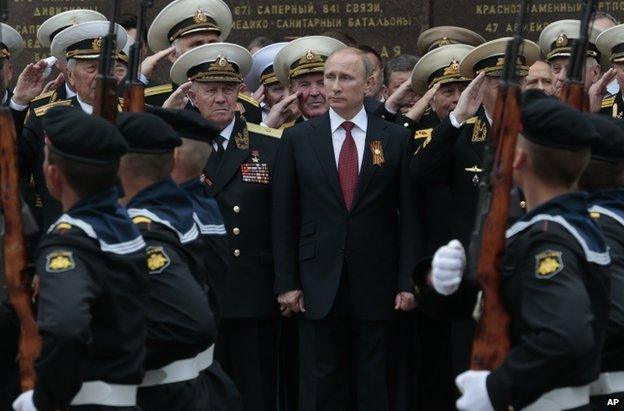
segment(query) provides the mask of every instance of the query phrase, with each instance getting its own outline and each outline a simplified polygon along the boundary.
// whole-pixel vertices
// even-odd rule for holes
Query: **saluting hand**
[[[407,95],[414,92],[411,87],[411,78],[400,85],[387,99],[384,104],[387,110],[393,113],[398,113],[401,107],[401,103],[406,100]]]
[[[264,85],[260,85],[260,86],[252,95],[252,96],[256,101],[261,102],[265,100],[265,87]]]
[[[164,57],[175,54],[175,47],[172,46],[147,57],[142,61],[140,68],[141,74],[143,74],[146,78],[150,78],[154,70],[157,65]]]
[[[189,102],[189,98],[187,94],[190,89],[192,85],[192,81],[188,81],[180,86],[171,94],[163,104],[162,108],[175,109],[184,109]]]
[[[45,93],[51,91],[55,89],[61,85],[64,84],[65,79],[63,73],[59,73],[59,75],[53,80],[47,83],[44,87],[41,93]]]
[[[440,86],[440,83],[437,83],[427,91],[414,105],[405,115],[407,117],[413,121],[418,122],[429,106],[435,94],[438,90]]]
[[[297,92],[283,98],[280,102],[274,105],[271,109],[267,117],[263,122],[267,127],[278,128],[282,126],[288,119],[292,117],[295,112],[295,108],[292,106],[296,104],[298,96],[301,93]]]
[[[598,81],[593,84],[590,88],[588,92],[589,102],[589,108],[590,112],[600,112],[602,105],[602,101],[607,93],[607,88],[610,83],[614,80],[617,74],[616,70],[613,67],[604,73]]]
[[[483,97],[483,88],[485,81],[485,73],[481,72],[478,76],[474,78],[462,93],[455,108],[452,112],[458,122],[462,123],[469,118],[475,115],[482,103]]]
[[[37,62],[28,64],[20,74],[17,81],[14,91],[13,100],[18,104],[23,106],[28,105],[31,100],[41,93],[44,87],[45,79],[44,73],[47,67],[45,60],[40,60]]]

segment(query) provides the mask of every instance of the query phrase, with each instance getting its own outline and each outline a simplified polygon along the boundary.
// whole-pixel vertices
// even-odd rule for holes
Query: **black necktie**
[[[215,138],[215,142],[217,146],[217,150],[215,152],[216,159],[217,159],[219,163],[222,160],[225,150],[223,146],[223,141],[224,143],[225,139],[223,136],[220,135]]]

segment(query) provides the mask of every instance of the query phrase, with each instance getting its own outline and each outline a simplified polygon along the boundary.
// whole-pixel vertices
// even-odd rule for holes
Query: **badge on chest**
[[[251,155],[251,159],[250,162],[241,165],[241,173],[243,182],[248,183],[269,184],[269,171],[268,164],[261,162],[260,155],[260,151],[254,150]]]

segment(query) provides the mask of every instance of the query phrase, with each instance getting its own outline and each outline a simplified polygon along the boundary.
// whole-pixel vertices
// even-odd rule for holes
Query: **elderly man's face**
[[[89,60],[75,60],[75,66],[70,69],[71,66],[68,66],[67,74],[69,83],[74,89],[82,101],[88,104],[93,104],[94,98],[95,97],[96,79],[98,72],[98,60],[91,59]]]
[[[568,74],[570,59],[569,57],[558,57],[550,60],[550,65],[553,77],[555,83],[554,88],[554,94],[559,97],[560,94]],[[586,92],[591,86],[591,85],[599,79],[601,70],[599,64],[589,65],[594,59],[588,59],[588,63],[584,70],[584,85]]]
[[[114,76],[118,84],[125,79],[128,73],[128,67],[125,63],[117,61],[116,61],[114,66],[113,73]]]
[[[282,85],[280,83],[276,83],[271,85],[265,86],[265,96],[266,100],[265,101],[268,106],[271,107],[278,103],[285,97],[286,93],[286,88]]]
[[[298,77],[291,80],[291,93],[295,93],[299,92],[298,104],[302,115],[308,119],[318,117],[325,114],[329,108],[326,100],[323,76],[323,73],[314,73]]]
[[[468,83],[464,82],[454,82],[456,83],[442,84],[437,91],[432,99],[431,106],[441,120],[442,119],[448,116],[451,111],[455,108],[462,92],[466,89]]]
[[[194,48],[207,44],[215,43],[220,41],[219,36],[216,32],[199,32],[183,36],[175,40],[176,50],[176,54],[173,60],[177,59],[177,57]]]
[[[537,61],[529,68],[529,72],[525,84],[525,90],[532,89],[538,89],[543,91],[550,96],[554,93],[554,87],[553,74],[549,65],[549,64],[543,61]]]
[[[328,102],[331,108],[344,117],[349,118],[356,114],[361,108],[364,100],[367,83],[367,78],[363,59],[366,56],[361,56],[353,52],[345,51],[341,51],[336,53],[329,58],[325,64],[324,81],[325,91]]]
[[[237,106],[237,101],[239,84],[226,82],[195,82],[189,91],[189,95],[200,112],[205,119],[215,122],[223,129],[231,122],[234,117]]]

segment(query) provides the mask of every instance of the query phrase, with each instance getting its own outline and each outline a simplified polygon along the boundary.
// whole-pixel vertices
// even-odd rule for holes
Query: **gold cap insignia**
[[[73,253],[70,251],[63,251],[59,250],[51,253],[46,256],[46,271],[52,273],[59,273],[71,270],[71,269],[75,268],[75,262],[73,258]]]
[[[568,37],[563,33],[561,33],[557,38],[555,44],[557,48],[566,47],[568,44]]]
[[[448,67],[444,69],[443,76],[449,76],[458,75],[459,73],[460,65],[459,61],[455,60],[453,60],[449,65]]]
[[[198,9],[195,14],[193,18],[194,23],[198,24],[207,22],[207,17],[205,13],[200,9]]]
[[[307,53],[305,55],[305,59],[308,61],[313,61],[315,58],[315,54],[311,51],[307,51]]]
[[[217,61],[217,64],[221,67],[226,67],[228,64],[228,60],[224,57],[219,57]]]
[[[564,266],[562,259],[562,252],[557,251],[547,250],[535,256],[536,266],[535,273],[537,278],[544,279],[548,279],[552,277],[563,270]]]
[[[444,37],[439,41],[437,45],[440,47],[443,46],[449,45],[451,44],[451,40],[446,37]]]
[[[95,39],[94,39],[91,46],[94,51],[101,51],[102,45],[102,38],[97,38]]]
[[[171,261],[169,257],[161,246],[151,246],[146,249],[147,257],[147,266],[150,274],[157,274],[163,272],[166,267],[168,267]]]

